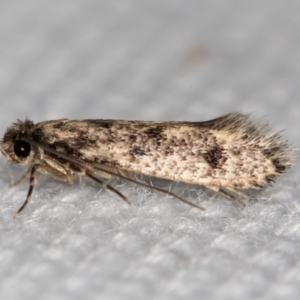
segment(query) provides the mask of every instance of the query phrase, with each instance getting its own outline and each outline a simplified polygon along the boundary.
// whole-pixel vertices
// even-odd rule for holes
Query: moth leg
[[[227,190],[236,194],[244,198],[244,199],[248,199],[249,197],[248,195],[243,192],[233,188],[227,187],[226,186],[226,190]]]
[[[66,169],[62,169],[54,168],[53,166],[49,166],[49,165],[44,164],[42,165],[36,165],[36,168],[38,172],[57,180],[65,182],[71,184],[73,183],[73,174],[70,170]]]
[[[86,176],[90,177],[92,179],[97,182],[105,188],[115,193],[120,197],[128,204],[130,205],[131,204],[127,197],[126,197],[121,193],[117,190],[107,183],[103,181],[98,178],[87,172],[86,171]]]
[[[20,184],[21,183],[27,179],[31,172],[31,168],[32,170],[31,166],[18,180],[9,185],[9,187],[13,187]]]
[[[29,202],[35,185],[36,185],[37,181],[36,171],[37,172],[39,172],[45,175],[58,180],[72,184],[73,182],[73,174],[70,170],[62,168],[55,168],[56,165],[52,162],[53,163],[51,166],[46,164],[36,164],[31,167],[21,178],[17,183],[19,183],[24,180],[24,179],[30,175],[30,185],[27,196],[25,201],[18,211],[15,213],[13,217],[15,218],[22,212]]]
[[[82,176],[83,178],[82,174],[77,174],[78,176],[80,186],[81,184],[82,186],[83,181]]]
[[[94,164],[95,170],[95,174],[96,174],[101,177],[111,179],[109,178],[116,177],[109,173],[115,173],[116,176],[120,175],[122,177],[127,178],[131,180],[134,180],[133,173],[129,171],[125,170],[110,166],[104,165],[99,163],[95,163],[97,164]],[[109,172],[104,172],[107,170]]]
[[[205,186],[208,188],[216,192],[222,194],[220,195],[224,195],[227,198],[235,202],[243,207],[245,207],[245,203],[232,195],[223,189],[217,186]],[[235,190],[234,191],[229,188],[228,190],[230,190],[234,192]],[[239,194],[238,192],[237,194]]]
[[[97,175],[99,175],[99,171],[105,173],[103,172],[107,172],[111,177],[117,177],[119,178],[146,188],[149,188],[171,196],[178,199],[178,200],[191,206],[197,208],[201,210],[205,210],[204,208],[184,199],[184,198],[181,197],[171,192],[158,187],[152,186],[134,179],[132,174],[131,172],[125,173],[127,175],[123,176],[116,168],[116,172],[115,174],[112,168],[108,169],[108,167],[105,171],[105,169],[101,170],[95,170],[97,171]],[[85,174],[90,177],[92,175],[90,174]]]
[[[33,165],[30,170],[30,184],[26,199],[22,206],[19,209],[14,215],[13,218],[15,218],[22,212],[29,202],[35,185],[36,185],[37,181],[36,172],[37,170],[35,166]],[[25,174],[28,173],[27,171]]]
[[[218,192],[223,195],[230,199],[231,200],[235,202],[243,207],[245,207],[245,203],[232,195],[223,189],[219,189],[219,191]]]
[[[132,172],[131,172],[124,170],[118,170],[118,174],[122,176],[131,180],[134,180],[134,176],[133,176]]]

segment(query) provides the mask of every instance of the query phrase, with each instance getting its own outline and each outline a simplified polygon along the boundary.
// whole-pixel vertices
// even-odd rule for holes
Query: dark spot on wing
[[[162,126],[158,125],[154,126],[156,127],[151,127],[146,129],[144,132],[148,137],[149,138],[153,138],[158,140],[162,139],[162,133],[164,129]]]
[[[99,163],[101,164],[108,165],[111,163],[106,159],[105,158],[99,159],[98,157],[96,161],[96,157],[94,160]]]
[[[109,129],[110,128],[116,123],[115,121],[111,120],[94,120],[90,119],[92,120],[84,120],[87,121],[89,124],[94,125],[100,127]]]
[[[269,149],[267,148],[268,149],[263,149],[262,151],[265,156],[269,158],[279,151],[280,151],[280,148],[278,147],[274,147]]]
[[[274,165],[276,169],[276,172],[281,173],[282,173],[286,170],[286,166],[282,164],[281,163],[280,159],[278,157],[277,159],[273,159],[272,162]]]
[[[275,175],[269,175],[265,177],[266,181],[271,185],[275,182]]]
[[[215,147],[203,154],[202,154],[205,159],[210,166],[214,169],[220,168],[226,161],[227,159],[228,158],[223,156],[223,148],[217,146]]]
[[[143,156],[147,155],[145,151],[140,147],[136,146],[135,146],[128,152],[133,156]]]
[[[251,180],[253,181],[250,181],[251,187],[256,189],[260,189],[264,187],[264,185],[260,184],[255,180]]]
[[[174,154],[174,148],[169,146],[166,146],[164,149],[164,153],[166,157]],[[192,153],[191,153],[192,155],[194,154]]]
[[[56,129],[60,129],[67,123],[64,121],[60,121],[62,122],[57,122],[52,125],[53,128]]]
[[[133,135],[128,135],[128,138],[130,142],[135,142],[137,140],[137,136],[132,134]]]
[[[76,157],[77,157],[81,156],[78,151],[77,151],[71,147],[70,146],[68,143],[60,141],[61,142],[57,142],[51,145],[48,146],[52,148],[56,151],[64,154],[71,155],[76,155]]]
[[[71,127],[67,130],[70,130],[68,131],[72,133],[77,132],[77,129],[75,127]]]

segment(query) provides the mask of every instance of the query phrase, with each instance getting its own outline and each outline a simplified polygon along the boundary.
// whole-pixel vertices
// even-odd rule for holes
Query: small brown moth
[[[18,121],[8,128],[0,144],[0,149],[8,161],[23,165],[30,164],[30,168],[15,184],[20,183],[30,175],[30,185],[26,200],[15,215],[19,214],[29,202],[34,186],[37,182],[37,172],[47,175],[55,179],[72,184],[74,174],[87,176],[98,182],[104,187],[116,193],[124,200],[129,203],[128,199],[110,185],[96,176],[104,178],[116,177],[169,194],[190,205],[202,209],[201,207],[186,200],[168,191],[139,182],[133,178],[133,174],[137,173],[176,181],[202,185],[212,190],[220,193],[244,206],[244,204],[237,196],[248,198],[241,190],[250,188],[259,189],[272,184],[277,176],[285,172],[292,164],[293,154],[286,141],[282,140],[280,134],[272,132],[267,124],[259,123],[251,121],[250,115],[234,112],[209,121],[201,122],[155,122],[112,120],[73,120],[65,119],[46,121],[35,124],[31,120]]]

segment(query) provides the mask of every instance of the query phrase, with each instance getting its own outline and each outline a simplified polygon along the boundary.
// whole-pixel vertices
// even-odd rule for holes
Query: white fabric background
[[[48,1],[28,0],[24,1],[0,1],[0,121],[1,133],[18,118],[23,119],[27,116],[36,121],[63,118],[107,118],[157,120],[207,120],[235,110],[253,111],[271,121],[275,130],[287,129],[283,134],[295,148],[299,147],[300,89],[300,1],[263,0],[251,1],[227,0],[156,0],[148,1],[130,0],[114,1],[72,0]],[[8,187],[26,169],[11,165],[1,156],[0,164],[0,299],[7,299],[207,299],[300,299],[300,225],[299,176],[298,159],[293,169],[280,179],[274,187],[253,194],[256,201],[250,201],[246,208],[242,209],[218,195],[196,186],[155,180],[156,185],[169,189],[205,207],[205,212],[191,208],[165,195],[120,181],[111,183],[132,200],[132,206],[126,205],[116,196],[88,180],[82,185],[69,186],[41,176],[31,202],[18,219],[11,218],[25,199],[29,183],[13,188]]]

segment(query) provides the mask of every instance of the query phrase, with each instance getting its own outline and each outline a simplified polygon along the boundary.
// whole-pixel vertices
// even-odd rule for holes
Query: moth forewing
[[[247,197],[241,190],[250,188],[259,189],[271,184],[279,175],[291,167],[293,156],[287,142],[283,141],[279,134],[272,134],[267,124],[251,121],[250,116],[239,113],[232,113],[210,121],[202,122],[158,122],[107,120],[71,120],[65,119],[41,122],[36,124],[29,120],[19,121],[8,128],[1,142],[1,151],[9,161],[22,165],[31,164],[30,171],[30,188],[25,202],[18,212],[22,210],[27,204],[36,181],[36,171],[59,180],[72,183],[74,174],[85,175],[118,194],[124,201],[129,202],[127,198],[108,184],[95,176],[99,176],[105,178],[116,177],[169,194],[186,203],[199,208],[203,208],[168,191],[139,182],[133,178],[132,174],[137,173],[182,182],[202,185],[219,193],[243,205],[245,204],[236,196]]]

